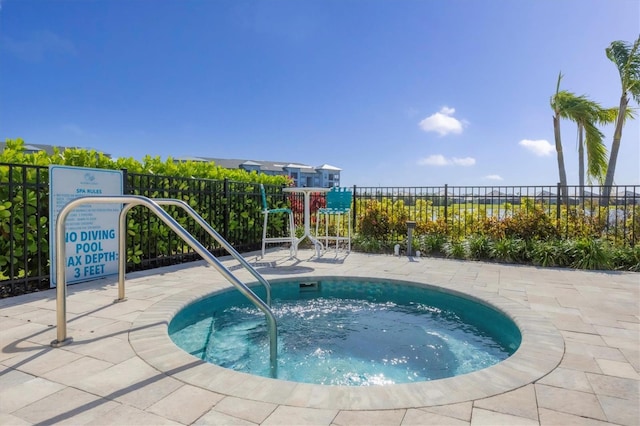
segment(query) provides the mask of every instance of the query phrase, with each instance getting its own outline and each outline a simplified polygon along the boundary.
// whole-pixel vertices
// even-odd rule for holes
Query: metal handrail
[[[126,213],[134,206],[141,205],[145,206],[154,213],[204,259],[220,273],[259,309],[266,315],[269,330],[270,348],[270,361],[271,373],[275,378],[277,366],[277,320],[268,305],[261,299],[245,284],[236,277],[214,256],[210,252],[154,201],[147,197],[136,195],[129,195],[125,196],[102,196],[80,197],[70,201],[58,213],[55,232],[56,240],[56,292],[57,300],[56,304],[57,314],[57,339],[51,342],[52,346],[57,347],[65,345],[73,340],[66,335],[66,246],[65,242],[66,219],[69,213],[78,206],[86,204],[125,204],[120,214],[119,268],[119,281],[124,275],[122,266],[125,265],[126,252],[125,237],[122,229],[125,222]]]
[[[228,252],[246,269],[266,288],[266,303],[270,308],[272,304],[271,293],[271,287],[267,280],[254,269],[233,247],[230,243],[225,240],[221,235],[190,206],[183,200],[174,199],[154,198],[153,201],[162,206],[169,205],[180,207],[184,210],[221,245]]]

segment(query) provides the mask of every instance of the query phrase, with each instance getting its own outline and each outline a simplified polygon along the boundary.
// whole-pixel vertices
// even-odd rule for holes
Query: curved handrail
[[[71,341],[66,334],[66,246],[65,242],[66,219],[69,213],[75,208],[84,204],[126,204],[120,215],[120,223],[122,229],[123,217],[123,211],[125,215],[133,206],[142,205],[147,207],[178,235],[205,260],[215,268],[220,273],[259,309],[266,315],[269,330],[270,348],[271,373],[275,376],[277,364],[277,321],[271,309],[245,284],[236,277],[214,256],[163,209],[157,203],[146,197],[137,195],[129,195],[125,196],[102,196],[80,197],[70,201],[58,212],[55,234],[57,243],[55,248],[56,258],[56,279],[57,339],[51,342],[52,346],[61,346]],[[120,250],[119,261],[121,266],[126,255]],[[120,241],[119,250],[123,247],[124,236],[120,234]]]
[[[266,288],[266,302],[269,307],[271,307],[271,287],[267,280],[252,267],[222,236],[189,205],[185,201],[176,199],[153,198],[152,201],[153,201],[160,205],[169,205],[181,207],[203,228],[235,258],[246,269]]]

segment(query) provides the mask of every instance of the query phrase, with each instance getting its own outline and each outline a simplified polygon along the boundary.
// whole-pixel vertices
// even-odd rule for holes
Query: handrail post
[[[118,297],[114,302],[126,301],[125,292],[125,284],[126,264],[127,254],[126,247],[127,225],[126,219],[128,212],[130,209],[129,204],[123,205],[119,215],[119,230],[118,253]],[[123,194],[127,194],[129,191],[128,176],[128,170],[124,168],[121,169],[123,176],[123,189],[122,187]]]
[[[118,301],[125,301],[125,285],[126,263],[127,254],[126,247],[126,241],[127,227],[126,218],[128,210],[125,206],[121,211],[119,217],[119,230],[118,253]]]
[[[119,221],[118,262],[118,298],[113,302],[121,302],[126,300],[125,291],[126,261],[127,257],[126,243],[127,231],[127,215],[131,208],[135,207],[135,204],[131,203],[127,203],[122,208],[119,217]]]
[[[56,347],[60,347],[71,343],[74,340],[66,335],[67,328],[66,317],[66,266],[65,262],[66,252],[65,236],[66,226],[66,218],[69,210],[63,208],[60,212],[58,216],[55,232],[56,238],[56,292],[56,317],[57,321],[56,340],[51,342],[51,346]]]

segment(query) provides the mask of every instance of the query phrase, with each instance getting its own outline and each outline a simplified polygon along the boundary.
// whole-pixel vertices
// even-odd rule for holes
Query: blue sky
[[[558,180],[552,122],[549,103],[560,70],[565,75],[561,87],[609,106],[618,106],[621,91],[617,67],[606,58],[605,49],[613,40],[634,41],[640,32],[640,3],[636,0],[286,0],[1,0],[0,6],[0,140],[21,137],[28,143],[91,147],[119,157],[168,156],[197,156],[298,162],[314,165],[329,164],[342,168],[342,185],[377,186],[484,185],[554,185]],[[640,119],[625,126],[616,172],[616,184],[640,184]],[[562,122],[562,135],[569,184],[578,184],[575,124]],[[602,128],[610,146],[614,126]]]

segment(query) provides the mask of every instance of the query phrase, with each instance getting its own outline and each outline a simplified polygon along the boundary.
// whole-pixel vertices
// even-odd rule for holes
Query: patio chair
[[[351,250],[351,210],[352,192],[346,188],[334,187],[326,194],[326,207],[318,209],[317,213],[316,228],[316,238],[324,241],[325,250],[328,246],[330,241],[335,241],[335,247],[337,252],[341,241],[347,242],[348,252]],[[347,235],[341,235],[342,227],[341,220],[344,215],[347,220]],[[319,234],[319,227],[320,223],[324,218],[324,235]],[[335,235],[329,235],[330,221],[335,229]]]
[[[290,208],[269,208],[268,206],[266,194],[263,184],[260,184],[260,188],[264,218],[262,244],[262,255],[264,258],[266,245],[268,243],[279,243],[286,242],[290,243],[290,252],[293,257],[294,253],[296,237],[293,212]],[[288,236],[274,237],[267,237],[268,223],[269,214],[284,214],[288,215]]]

